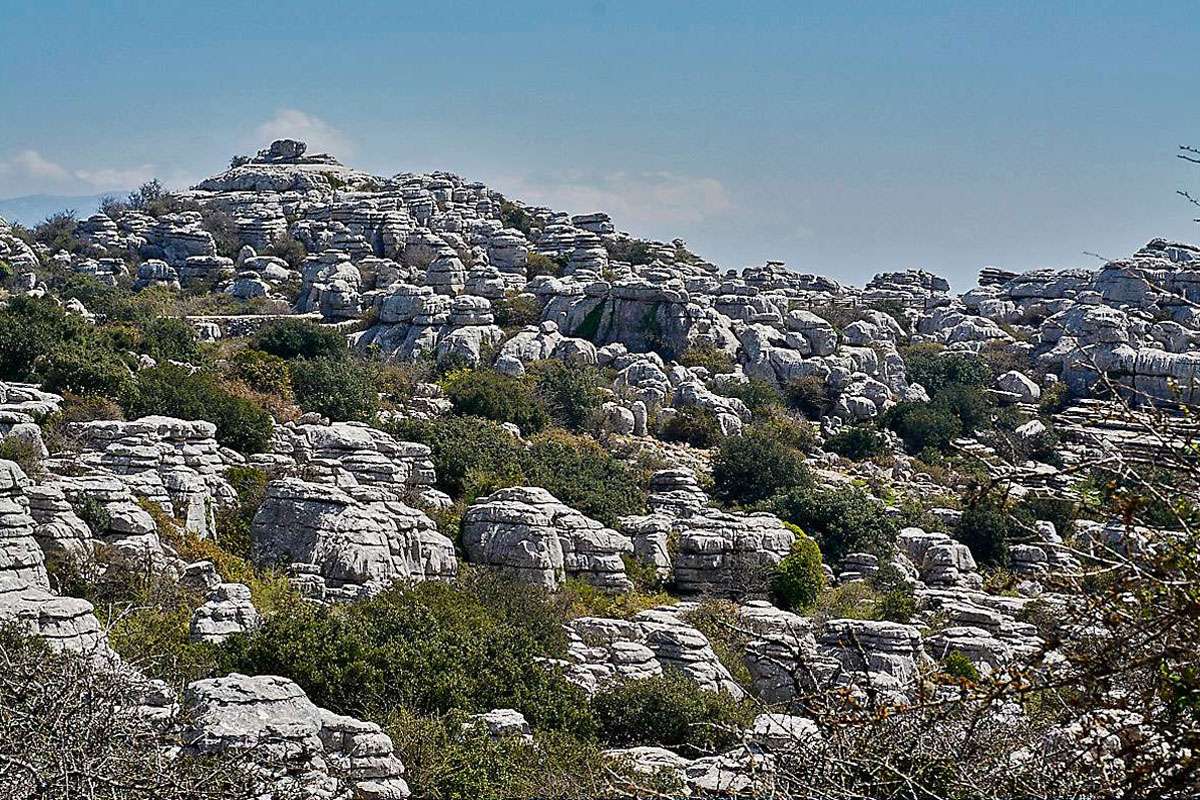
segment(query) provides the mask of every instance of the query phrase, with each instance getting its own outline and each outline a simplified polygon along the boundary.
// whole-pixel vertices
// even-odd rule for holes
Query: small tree
[[[786,610],[803,611],[810,609],[825,586],[825,578],[820,550],[816,542],[794,526],[790,526],[796,534],[796,540],[789,554],[782,559],[771,578],[770,589],[772,601],[778,606]]]

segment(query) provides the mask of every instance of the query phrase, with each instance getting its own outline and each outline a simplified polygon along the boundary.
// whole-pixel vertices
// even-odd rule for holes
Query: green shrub
[[[684,406],[670,416],[662,426],[659,435],[665,441],[685,443],[698,448],[710,448],[716,446],[723,438],[716,412],[708,408],[697,406]]]
[[[264,499],[269,476],[261,469],[243,466],[232,466],[225,471],[224,476],[237,493],[237,503],[232,506],[220,506],[216,513],[216,539],[222,549],[240,558],[248,560],[251,555],[251,524],[254,516]]]
[[[742,731],[750,725],[756,712],[751,703],[734,701],[728,694],[698,690],[694,682],[682,676],[668,674],[658,677],[623,682],[598,693],[592,702],[602,739],[613,746],[660,746],[674,748],[693,754],[723,751],[739,742]]]
[[[206,206],[201,211],[201,227],[211,235],[214,241],[217,254],[230,258],[236,258],[241,245],[237,223],[229,213]]]
[[[516,708],[536,726],[590,736],[595,728],[585,694],[540,660],[564,655],[565,641],[559,613],[547,592],[525,584],[505,581],[486,573],[470,573],[456,583],[426,582],[407,587],[397,585],[370,599],[343,607],[314,607],[303,604],[281,609],[251,636],[225,643],[222,667],[251,674],[277,674],[296,680],[316,704],[334,711],[367,718],[402,705],[420,714],[438,714],[453,710],[476,713],[498,708]]]
[[[529,281],[535,277],[544,275],[558,277],[562,275],[562,267],[558,261],[544,254],[532,251],[527,254],[526,274]]]
[[[9,300],[8,305],[0,310],[0,380],[39,382],[38,365],[45,355],[56,352],[71,344],[82,346],[90,341],[92,332],[85,322],[77,316],[68,313],[50,299],[30,296],[19,296]]]
[[[308,255],[303,243],[288,234],[283,234],[275,239],[263,254],[283,259],[293,269],[299,269]]]
[[[708,343],[691,345],[679,356],[678,361],[684,367],[703,367],[713,375],[733,372],[736,365],[734,357],[727,352]]]
[[[510,800],[514,798],[540,798],[560,800],[606,796],[610,793],[612,764],[602,753],[596,741],[558,732],[537,732],[532,744],[519,737],[493,738],[484,727],[477,725],[463,729],[466,714],[420,715],[401,707],[381,721],[406,769],[405,777],[414,797],[430,800]]]
[[[0,460],[16,463],[28,477],[36,479],[42,472],[40,448],[32,441],[23,437],[13,436],[8,436],[0,439]]]
[[[758,378],[752,378],[745,382],[717,380],[713,382],[712,389],[715,393],[721,396],[740,399],[750,411],[757,415],[762,412],[781,407],[784,403],[784,398],[780,391],[771,384]]]
[[[524,456],[523,472],[529,485],[544,487],[562,502],[609,526],[615,525],[619,517],[643,512],[646,504],[648,477],[615,457],[592,438],[551,430],[534,437]]]
[[[765,413],[761,413],[748,430],[751,435],[772,439],[789,448],[805,453],[814,452],[817,448],[816,430],[814,425],[800,416],[777,409],[768,409]]]
[[[946,654],[941,661],[942,671],[947,675],[974,683],[980,682],[981,677],[979,671],[972,661],[962,651],[954,650]]]
[[[886,437],[874,429],[861,425],[857,425],[844,428],[826,440],[825,449],[852,460],[861,461],[885,453],[887,449]]]
[[[549,415],[541,398],[537,395],[532,382],[505,375],[489,369],[466,369],[450,374],[443,383],[443,388],[458,414],[466,416],[477,416],[503,423],[514,423],[524,434],[541,430],[549,420]]]
[[[891,561],[885,561],[879,565],[877,572],[869,578],[869,583],[880,595],[875,605],[875,618],[905,624],[909,623],[916,612],[916,601],[913,587],[897,567]]]
[[[74,210],[67,209],[48,216],[45,220],[34,227],[33,232],[34,239],[39,243],[48,246],[52,252],[63,251],[73,253],[81,249],[81,242],[73,236],[78,223]]]
[[[145,326],[143,340],[145,344],[145,352],[158,361],[167,360],[195,363],[199,360],[199,349],[194,330],[185,320],[174,317],[160,317],[151,321]]]
[[[499,217],[504,226],[518,230],[527,235],[532,231],[535,219],[520,206],[508,200],[501,200]]]
[[[523,465],[525,449],[521,442],[498,423],[477,417],[446,417],[427,421],[408,419],[386,423],[385,429],[401,440],[423,443],[430,447],[437,478],[437,487],[457,500],[472,501],[477,494],[508,486],[519,485],[524,482]],[[480,484],[486,480],[489,484],[479,492]]]
[[[768,498],[789,488],[809,482],[809,474],[802,454],[766,431],[752,426],[740,436],[727,437],[721,442],[713,462],[714,496],[726,504],[752,504]]]
[[[944,389],[953,386],[987,387],[992,381],[991,371],[984,360],[974,354],[953,352],[946,352],[941,345],[930,343],[921,343],[904,348],[901,353],[905,361],[908,380],[922,385],[933,399]]]
[[[898,531],[895,521],[887,515],[883,505],[864,491],[856,487],[819,488],[810,484],[797,486],[773,498],[765,507],[782,519],[799,527],[815,539],[826,561],[837,565],[849,552],[873,553],[882,559],[890,558]]]
[[[285,359],[302,358],[310,359],[327,358],[333,359],[346,357],[348,350],[346,338],[340,331],[306,319],[285,319],[268,322],[251,338],[250,347]]]
[[[292,363],[290,372],[297,404],[306,412],[316,412],[334,421],[370,421],[379,409],[379,394],[373,368],[368,363],[352,359],[321,357],[313,359],[301,358]]]
[[[752,687],[752,678],[745,656],[751,638],[739,617],[739,605],[729,600],[710,597],[703,599],[693,608],[682,615],[684,621],[702,633],[709,642],[718,659],[738,684],[748,690]]]
[[[803,414],[810,419],[818,419],[829,414],[833,410],[833,405],[826,387],[824,378],[818,375],[808,375],[788,381],[784,387],[783,394],[787,406]]]
[[[955,529],[955,537],[969,548],[979,566],[992,567],[1002,567],[1007,565],[1009,556],[1009,546],[1016,533],[1013,519],[1002,496],[993,492],[982,492],[970,498]]]
[[[495,324],[505,329],[537,324],[541,318],[542,309],[536,298],[531,295],[510,293],[504,297],[493,302],[492,307]]]
[[[285,402],[294,402],[294,395],[288,362],[278,356],[252,349],[247,349],[236,353],[230,361],[229,372],[232,377],[265,394],[275,395]]]
[[[129,368],[115,353],[93,342],[85,340],[77,342],[64,343],[47,353],[39,367],[43,388],[52,392],[118,398],[126,394],[135,379]]]
[[[1049,415],[1057,412],[1068,406],[1070,399],[1070,392],[1065,382],[1059,381],[1044,388],[1039,401],[1039,410],[1042,415]]]
[[[557,360],[547,360],[530,365],[529,374],[535,385],[535,391],[553,423],[574,431],[582,430],[590,415],[601,406],[604,399],[602,375],[597,368],[583,365],[569,365]]]
[[[128,418],[133,419],[152,414],[172,416],[189,420],[203,419],[215,423],[217,442],[246,454],[261,452],[268,446],[273,425],[270,415],[253,402],[235,395],[222,385],[218,376],[206,371],[190,372],[183,368],[167,364],[138,372],[135,381],[122,399],[122,405]]]
[[[962,421],[944,405],[913,402],[901,402],[887,411],[882,420],[884,425],[899,435],[909,453],[917,454],[930,450],[940,452],[948,451],[952,441],[963,433]]]
[[[772,601],[781,608],[801,612],[811,609],[826,584],[820,549],[815,541],[800,531],[791,550],[780,562],[771,578],[770,589]]]

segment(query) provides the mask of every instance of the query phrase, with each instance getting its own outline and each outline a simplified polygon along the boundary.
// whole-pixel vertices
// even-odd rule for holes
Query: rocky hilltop
[[[129,796],[188,796],[182,776],[204,773],[229,796],[397,798],[411,796],[965,796],[1188,796],[1197,786],[1193,599],[1197,484],[1192,409],[1200,398],[1200,246],[1158,239],[1095,270],[980,271],[978,286],[960,294],[925,270],[876,274],[860,288],[772,263],[732,271],[707,261],[683,243],[635,239],[600,212],[574,216],[525,203],[450,173],[370,175],[283,139],[181,193],[151,183],[82,221],[60,214],[31,230],[0,222],[0,632],[16,682],[0,691],[0,780],[33,797],[59,752],[81,753],[86,782],[128,781]],[[78,725],[76,749],[45,746],[63,732],[5,721],[50,716],[25,706],[38,688],[68,706],[83,673],[113,690],[89,700],[121,718],[129,757],[99,758]]]

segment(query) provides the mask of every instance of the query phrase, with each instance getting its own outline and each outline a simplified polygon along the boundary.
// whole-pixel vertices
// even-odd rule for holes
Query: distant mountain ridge
[[[130,190],[113,190],[92,195],[58,195],[40,194],[0,199],[0,216],[10,222],[31,226],[43,220],[49,215],[65,209],[72,209],[78,217],[84,218],[96,212],[102,199],[107,196],[114,195],[123,198]]]

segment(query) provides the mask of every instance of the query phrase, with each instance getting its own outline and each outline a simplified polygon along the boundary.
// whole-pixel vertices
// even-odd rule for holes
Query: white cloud
[[[567,174],[518,178],[498,185],[515,198],[575,213],[602,211],[610,214],[618,227],[649,228],[694,224],[729,211],[735,207],[724,185],[716,178],[682,175],[664,171],[635,173],[622,171],[603,175]]]
[[[153,177],[155,173],[153,165],[147,164],[126,168],[71,169],[44,156],[34,149],[26,149],[17,152],[6,158],[0,158],[0,197],[34,194],[83,194],[104,191],[130,189]]]
[[[269,119],[260,124],[255,131],[255,140],[251,145],[257,149],[264,147],[276,139],[289,138],[303,141],[307,144],[309,153],[326,152],[344,161],[354,151],[347,135],[323,119],[296,109],[281,108]]]
[[[8,163],[12,171],[18,174],[23,174],[36,178],[44,178],[54,180],[69,179],[69,172],[62,166],[45,158],[38,152],[32,149],[28,149],[19,152],[12,157]]]
[[[127,168],[103,168],[95,170],[76,170],[74,174],[80,179],[92,185],[97,189],[128,188],[136,187],[154,178],[157,174],[153,165],[145,164],[139,166]]]

